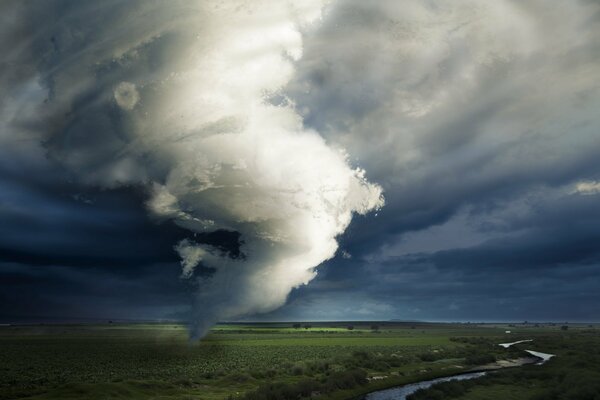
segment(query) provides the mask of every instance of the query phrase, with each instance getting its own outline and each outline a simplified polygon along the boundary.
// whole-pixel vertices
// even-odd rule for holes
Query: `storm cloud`
[[[336,238],[349,224],[353,211],[362,214],[383,204],[380,188],[367,182],[363,171],[349,167],[343,149],[333,149],[314,131],[305,129],[293,107],[267,102],[293,75],[293,62],[302,55],[301,27],[320,17],[320,2],[306,2],[300,8],[289,4],[229,2],[167,3],[130,2],[77,4],[60,2],[24,5],[16,12],[24,25],[36,27],[35,34],[21,38],[22,50],[9,55],[11,66],[32,62],[30,75],[15,84],[7,81],[10,91],[25,96],[29,110],[16,109],[5,131],[9,144],[20,121],[29,126],[30,140],[41,142],[43,152],[79,184],[103,188],[140,187],[147,192],[146,208],[157,220],[169,220],[196,235],[182,240],[174,247],[182,259],[183,277],[191,278],[198,263],[213,272],[200,278],[192,330],[193,337],[202,336],[216,321],[269,311],[282,305],[292,288],[309,282],[315,276],[314,267],[336,254]],[[238,237],[229,247],[205,241],[207,233],[231,232]]]
[[[335,318],[335,314],[377,318],[392,315],[408,318],[458,319],[563,318],[575,308],[580,319],[598,319],[599,296],[591,289],[600,282],[597,251],[600,124],[596,111],[600,108],[599,9],[597,2],[493,2],[462,1],[453,3],[416,1],[367,3],[349,0],[335,3],[320,28],[306,39],[305,55],[298,63],[298,71],[288,89],[308,125],[318,130],[330,141],[346,148],[352,156],[386,192],[386,206],[377,217],[358,221],[347,230],[341,243],[353,256],[352,260],[337,258],[312,286],[277,315],[288,313],[306,316],[321,305],[332,310],[325,318]],[[374,304],[370,314],[356,315],[362,304]]]
[[[600,152],[600,7],[596,1],[549,2],[381,1],[288,2],[108,2],[79,4],[73,1],[5,2],[1,5],[0,46],[4,54],[0,66],[0,217],[2,276],[56,300],[55,312],[60,313],[60,287],[68,291],[67,275],[84,283],[86,274],[136,293],[130,309],[148,310],[146,293],[162,293],[152,282],[168,279],[175,283],[164,288],[165,306],[155,316],[181,315],[186,303],[193,301],[197,335],[218,319],[252,318],[291,319],[564,319],[571,309],[579,320],[600,319],[600,299],[593,289],[600,283],[599,238]],[[15,291],[3,284],[5,304],[17,303]],[[89,310],[90,315],[108,315],[112,302],[101,311]],[[49,276],[46,290],[38,277]],[[119,288],[114,300],[126,297]]]

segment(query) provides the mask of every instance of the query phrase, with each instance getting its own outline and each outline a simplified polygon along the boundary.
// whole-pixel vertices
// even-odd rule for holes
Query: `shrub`
[[[292,375],[296,375],[296,376],[304,374],[304,369],[302,366],[298,365],[294,365],[291,369],[291,371],[290,371]]]
[[[367,351],[359,350],[360,351],[355,351],[352,353],[352,357],[361,360],[367,360],[371,358],[371,356]]]
[[[427,362],[431,362],[436,360],[436,358],[434,354],[432,353],[423,353],[418,356],[420,360]]]
[[[465,362],[470,365],[480,365],[492,363],[496,361],[496,359],[494,355],[488,354],[477,354],[473,355],[467,356]]]
[[[346,370],[348,371],[340,371],[332,373],[327,377],[324,387],[326,391],[331,391],[339,389],[348,389],[352,388],[356,386],[365,384],[368,382],[366,373],[364,370],[356,368],[357,369]]]
[[[227,380],[230,381],[238,383],[242,383],[246,382],[251,379],[253,378],[247,374],[241,373],[234,373],[227,376]]]
[[[351,388],[359,384],[367,383],[366,372],[361,370],[353,370],[336,373],[330,375],[323,384],[313,379],[305,379],[295,384],[279,383],[272,383],[259,386],[256,390],[246,393],[243,397],[244,400],[294,400],[304,397],[310,397],[314,392],[328,391]]]

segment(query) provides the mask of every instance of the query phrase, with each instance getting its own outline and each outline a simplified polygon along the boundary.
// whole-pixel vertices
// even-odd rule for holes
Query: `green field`
[[[378,323],[378,330],[372,330],[372,324],[353,323],[351,331],[342,323],[312,323],[309,328],[293,328],[291,324],[251,324],[219,325],[200,343],[189,343],[186,327],[172,324],[37,325],[0,327],[0,399],[7,399],[228,399],[297,398],[299,392],[314,398],[347,398],[376,389],[461,372],[487,362],[489,358],[515,358],[522,354],[518,349],[504,350],[494,344],[524,338],[535,338],[540,351],[574,351],[567,344],[566,348],[555,348],[556,341],[568,335],[575,337],[574,342],[580,343],[580,337],[597,340],[597,329],[571,329],[567,334],[554,326],[540,327],[528,326],[512,327],[510,336],[504,333],[507,327],[503,325],[388,323]],[[496,388],[509,394],[510,388]]]

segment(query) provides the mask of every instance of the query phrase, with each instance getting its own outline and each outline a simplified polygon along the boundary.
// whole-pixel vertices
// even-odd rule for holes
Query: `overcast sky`
[[[86,318],[117,319],[175,319],[191,321],[198,336],[218,320],[373,320],[396,319],[446,321],[600,321],[600,3],[591,0],[563,1],[311,0],[299,1],[49,1],[25,2],[8,0],[0,3],[0,266],[0,322]]]

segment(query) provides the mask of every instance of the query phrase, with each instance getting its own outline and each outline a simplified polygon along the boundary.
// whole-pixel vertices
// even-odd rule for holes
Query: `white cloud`
[[[126,110],[132,110],[140,99],[139,93],[136,88],[135,84],[128,82],[120,82],[116,87],[114,91],[114,96],[115,100],[120,107]]]
[[[397,249],[401,252],[469,245],[485,239],[488,234],[451,235],[456,225],[449,218],[473,204],[477,213],[510,204],[509,200],[533,193],[541,186],[562,186],[598,172],[597,159],[600,98],[599,3],[586,1],[493,1],[376,1],[347,0],[334,3],[320,28],[306,38],[304,56],[298,63],[297,73],[287,91],[306,117],[307,123],[319,130],[330,142],[344,147],[386,191],[387,206],[382,216],[361,239],[381,243],[396,239],[394,233],[423,230],[440,223],[448,225],[405,236],[406,244]]]
[[[30,52],[48,99],[28,114],[29,121],[40,121],[38,139],[44,139],[49,154],[83,182],[110,188],[131,184],[147,186],[149,194],[148,207],[155,217],[171,220],[190,231],[200,233],[224,230],[240,232],[244,257],[235,259],[189,240],[178,243],[176,249],[182,258],[183,276],[190,276],[200,262],[216,271],[200,284],[193,335],[200,336],[217,320],[270,311],[282,305],[293,288],[308,283],[316,274],[313,268],[336,254],[337,238],[349,224],[353,213],[364,214],[383,205],[381,188],[365,180],[364,171],[350,167],[346,153],[333,148],[314,130],[306,129],[292,105],[273,106],[267,101],[295,75],[294,63],[303,55],[302,31],[320,18],[323,1],[204,1],[124,2],[111,6],[81,3],[64,8],[59,1],[24,7],[23,24],[44,32],[43,39],[25,38],[22,47]],[[43,15],[35,23],[29,19],[43,8]],[[47,16],[60,13],[60,24]],[[6,84],[19,93],[19,83]],[[45,64],[36,59],[46,53]]]
[[[576,183],[574,188],[572,192],[573,193],[584,195],[592,195],[600,193],[600,182],[596,181],[581,181]]]
[[[195,267],[205,258],[208,253],[205,249],[198,245],[193,244],[190,240],[185,239],[178,243],[175,249],[181,257],[181,263],[183,268],[182,273],[182,277],[186,278],[190,278],[192,275]]]
[[[320,29],[306,39],[305,55],[299,63],[298,72],[289,90],[299,107],[307,108],[307,120],[330,140],[343,146],[367,168],[369,175],[401,193],[423,186],[485,186],[518,174],[520,179],[541,179],[555,169],[568,168],[592,156],[592,150],[598,143],[596,110],[600,105],[600,93],[596,83],[600,78],[596,45],[600,36],[600,28],[589,18],[598,12],[598,4],[582,1],[563,3],[497,1],[490,4],[467,0],[454,2],[392,1],[368,2],[349,0],[335,3]]]
[[[352,257],[351,253],[347,252],[349,251],[343,250],[342,249],[341,254],[342,258],[345,259],[351,259]]]

